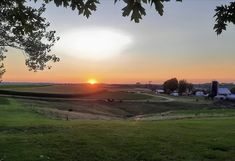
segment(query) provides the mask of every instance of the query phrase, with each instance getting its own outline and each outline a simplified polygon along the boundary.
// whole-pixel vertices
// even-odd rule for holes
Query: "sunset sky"
[[[207,82],[215,79],[224,82],[235,82],[235,25],[229,25],[227,31],[222,33],[219,37],[213,30],[215,9],[218,5],[231,2],[226,0],[186,0],[182,3],[172,1],[165,4],[165,11],[164,16],[160,16],[154,11],[154,7],[147,6],[147,16],[138,24],[130,21],[130,17],[126,18],[121,16],[121,9],[124,5],[120,2],[114,6],[113,0],[102,0],[95,13],[88,19],[82,16],[78,16],[77,12],[62,7],[58,8],[53,5],[49,5],[44,15],[51,24],[51,29],[56,30],[61,39],[53,49],[52,53],[57,54],[61,59],[60,63],[53,64],[53,69],[37,72],[29,72],[24,61],[24,56],[21,51],[10,49],[5,60],[5,64],[7,71],[3,77],[3,81],[38,82],[85,82],[89,79],[93,78],[99,82],[110,83],[130,83],[151,81],[154,83],[160,83],[169,78],[176,77],[180,79],[186,79],[193,82]]]

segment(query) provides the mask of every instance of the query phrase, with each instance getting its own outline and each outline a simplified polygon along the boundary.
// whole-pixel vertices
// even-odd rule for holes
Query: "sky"
[[[121,9],[125,6],[121,1],[115,5],[112,0],[103,0],[91,17],[88,19],[82,16],[78,16],[77,12],[61,7],[57,7],[53,4],[48,5],[44,15],[51,24],[50,28],[57,31],[57,35],[60,36],[60,40],[53,48],[51,53],[55,54],[62,59],[59,63],[52,64],[52,69],[36,72],[30,72],[25,65],[23,52],[14,49],[10,49],[5,60],[5,66],[7,71],[3,77],[3,81],[36,82],[47,82],[72,83],[85,82],[92,78],[103,83],[133,83],[137,82],[146,83],[151,80],[154,83],[161,83],[170,78],[176,77],[179,79],[185,79],[194,83],[202,83],[217,79],[221,82],[235,82],[235,67],[234,63],[235,57],[235,49],[234,45],[235,39],[235,26],[231,24],[222,35],[217,36],[213,29],[215,21],[213,17],[215,13],[214,9],[219,5],[231,2],[231,0],[184,0],[182,3],[173,1],[165,3],[164,16],[161,16],[155,12],[154,7],[146,6],[147,15],[137,24],[130,20],[130,17],[122,17]]]

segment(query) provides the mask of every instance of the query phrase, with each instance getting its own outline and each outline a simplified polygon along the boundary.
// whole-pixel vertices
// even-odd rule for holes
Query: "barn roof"
[[[221,95],[226,94],[231,94],[230,90],[227,88],[218,88],[218,94],[223,94]]]

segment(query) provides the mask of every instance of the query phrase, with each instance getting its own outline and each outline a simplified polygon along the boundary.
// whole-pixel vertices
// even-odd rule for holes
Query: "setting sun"
[[[88,82],[88,83],[92,85],[97,83],[97,80],[93,79],[89,79]]]

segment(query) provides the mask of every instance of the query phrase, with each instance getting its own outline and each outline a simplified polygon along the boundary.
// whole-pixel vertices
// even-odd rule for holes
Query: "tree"
[[[29,70],[37,71],[52,67],[47,64],[51,61],[54,62],[58,62],[59,58],[54,55],[50,55],[49,53],[52,47],[58,39],[55,35],[55,31],[48,31],[49,24],[46,20],[42,15],[45,11],[46,7],[46,4],[53,2],[56,6],[60,6],[72,9],[73,10],[77,10],[79,15],[83,15],[88,18],[92,13],[92,12],[96,11],[99,0],[41,0],[44,4],[39,8],[34,8],[27,5],[27,2],[33,0],[1,0],[0,3],[0,61],[2,62],[6,56],[4,55],[7,51],[7,47],[12,47],[24,51],[26,58],[25,64],[29,67]],[[133,21],[137,23],[146,15],[145,4],[149,5],[154,7],[157,13],[158,13],[162,16],[164,12],[164,2],[168,2],[171,0],[114,0],[114,3],[121,1],[127,5],[122,9],[122,16],[125,17],[130,16]],[[235,24],[235,2],[231,2],[229,5],[225,5],[219,6],[215,9],[216,13],[215,15],[216,21],[214,28],[217,34],[221,34],[223,30],[226,30],[227,23],[231,23]],[[5,71],[4,66],[2,63],[0,66],[0,77]],[[34,2],[39,2],[39,0],[34,0]],[[182,0],[174,0],[177,1],[182,2]]]
[[[179,81],[178,89],[178,92],[181,94],[188,92],[191,93],[193,91],[194,87],[192,83],[188,83],[187,80],[183,80],[185,79]]]
[[[235,94],[235,87],[234,87],[230,90],[232,94]]]
[[[188,91],[189,93],[193,92],[194,88],[194,85],[192,83],[188,83],[187,86]]]
[[[178,90],[179,94],[182,94],[186,92],[188,87],[188,84],[186,80],[180,80],[178,86]]]
[[[166,94],[167,92],[168,94],[173,92],[178,89],[178,80],[175,78],[171,78],[173,79],[170,79],[164,82],[163,87],[163,88]]]
[[[219,6],[215,9],[216,13],[214,17],[216,17],[216,25],[215,23],[214,28],[217,33],[217,34],[221,34],[223,30],[226,30],[226,28],[228,24],[228,23],[232,23],[235,24],[235,2],[230,2],[230,5],[223,5]]]
[[[50,68],[46,63],[50,61],[56,62],[60,59],[54,55],[49,55],[51,48],[58,39],[55,35],[55,31],[47,31],[49,24],[42,16],[42,14],[45,10],[45,5],[43,5],[37,9],[25,5],[25,0],[15,0],[17,1],[9,0],[1,0],[0,3],[0,61],[3,61],[5,57],[4,53],[7,52],[7,47],[12,47],[24,51],[26,58],[25,64],[29,67],[29,70],[37,71],[38,70],[42,70],[47,67]],[[5,65],[1,64],[0,69],[0,77],[5,71],[4,66]]]
[[[122,10],[122,16],[125,17],[130,16],[132,21],[133,20],[137,23],[139,23],[143,16],[146,16],[146,10],[144,4],[146,4],[154,7],[157,13],[162,16],[164,12],[164,2],[174,1],[178,2],[182,2],[183,0],[114,0],[114,4],[120,1],[124,2],[126,5]],[[216,7],[215,12],[216,12],[214,16],[216,22],[214,26],[214,29],[218,35],[222,33],[223,30],[226,30],[226,26],[230,23],[231,23],[235,24],[235,2],[231,2],[227,5],[223,5],[219,6]],[[98,3],[99,5],[99,0],[42,0],[46,3],[53,2],[58,6],[70,7],[73,10],[77,10],[79,14],[82,14],[88,18],[92,13],[94,11],[96,11]],[[39,0],[33,0],[36,2]]]

